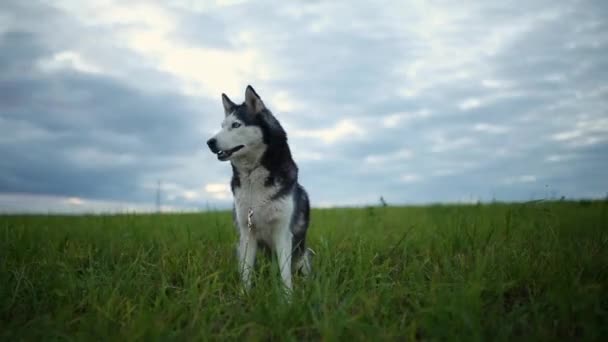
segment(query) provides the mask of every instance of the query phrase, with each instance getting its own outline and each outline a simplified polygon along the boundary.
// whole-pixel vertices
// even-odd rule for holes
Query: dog
[[[257,250],[261,248],[276,254],[284,287],[290,294],[292,290],[292,271],[299,271],[305,276],[310,275],[313,250],[306,247],[306,237],[310,219],[310,204],[307,192],[298,182],[298,168],[292,157],[285,131],[250,84],[245,91],[245,101],[239,105],[233,103],[225,93],[221,95],[225,116],[219,132],[207,141],[207,145],[220,161],[230,161],[232,169],[231,190],[234,198],[233,209],[233,220],[239,234],[237,250],[241,279],[247,291],[251,286],[251,275],[255,262]]]

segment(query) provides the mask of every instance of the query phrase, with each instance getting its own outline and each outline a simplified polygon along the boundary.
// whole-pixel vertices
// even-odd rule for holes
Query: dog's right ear
[[[227,116],[233,112],[235,107],[236,107],[236,104],[231,101],[226,94],[222,93],[222,101],[225,112],[226,117]]]

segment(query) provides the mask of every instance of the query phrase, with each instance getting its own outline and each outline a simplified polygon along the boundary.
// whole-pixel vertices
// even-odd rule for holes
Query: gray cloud
[[[2,114],[0,118],[3,130],[0,140],[1,161],[0,192],[11,193],[24,193],[105,199],[110,200],[149,201],[154,189],[144,188],[145,174],[166,172],[177,166],[174,160],[181,156],[193,156],[202,149],[204,140],[191,125],[202,114],[192,101],[178,94],[166,93],[148,93],[103,75],[83,73],[68,68],[56,70],[49,74],[33,69],[50,51],[41,45],[35,34],[27,32],[5,32],[0,40],[2,50],[8,52],[2,56],[0,85]]]
[[[163,181],[164,202],[176,208],[229,205],[229,195],[222,186],[229,180],[229,165],[219,163],[204,148],[204,142],[218,126],[222,115],[218,95],[225,91],[238,102],[246,85],[251,82],[287,128],[301,174],[315,205],[363,204],[377,201],[381,194],[393,203],[488,199],[521,200],[544,196],[603,197],[608,186],[600,171],[607,168],[608,130],[607,72],[608,27],[604,19],[608,8],[602,1],[575,1],[557,5],[547,1],[507,4],[503,2],[464,3],[454,6],[418,2],[396,3],[391,5],[307,2],[270,6],[254,1],[235,5],[147,2],[128,8],[118,3],[61,1],[54,5],[8,1],[0,5],[0,193],[4,194],[0,204],[14,209],[21,202],[8,200],[18,193],[45,198],[50,208],[82,210],[79,200],[55,203],[76,197],[107,209],[111,203],[131,203],[139,209],[153,201],[157,179]]]

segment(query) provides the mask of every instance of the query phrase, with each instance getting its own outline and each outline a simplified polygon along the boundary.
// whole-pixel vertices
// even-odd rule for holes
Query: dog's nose
[[[217,140],[214,138],[212,138],[207,141],[207,144],[211,151],[215,153],[219,150],[217,146]]]

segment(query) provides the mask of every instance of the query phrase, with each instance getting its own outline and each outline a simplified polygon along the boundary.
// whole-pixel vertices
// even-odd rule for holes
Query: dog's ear
[[[245,103],[248,109],[248,111],[252,114],[256,114],[265,109],[266,108],[263,102],[259,96],[255,91],[251,85],[248,85],[245,92]]]
[[[225,112],[226,117],[227,116],[234,111],[234,109],[236,106],[236,104],[231,101],[226,94],[222,93],[222,101]]]

